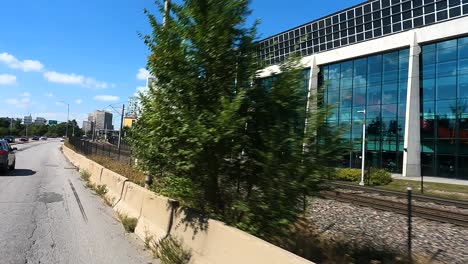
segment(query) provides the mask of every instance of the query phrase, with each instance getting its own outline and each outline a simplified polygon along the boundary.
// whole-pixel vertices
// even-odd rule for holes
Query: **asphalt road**
[[[143,243],[133,234],[126,234],[122,226],[116,219],[113,210],[105,205],[100,198],[84,187],[84,183],[80,178],[79,174],[67,160],[60,151],[61,142],[49,140],[44,142],[33,142],[14,146],[18,148],[16,157],[16,170],[0,175],[0,263],[16,264],[29,263],[133,263],[155,263],[148,251],[144,251]]]

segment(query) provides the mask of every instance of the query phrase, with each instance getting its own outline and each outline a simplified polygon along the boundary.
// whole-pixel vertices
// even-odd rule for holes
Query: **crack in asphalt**
[[[28,248],[25,252],[24,259],[25,257],[24,263],[27,264],[28,262],[28,256],[32,249],[36,243],[36,239],[33,239],[34,235],[38,228],[38,223],[36,219],[37,216],[36,213],[38,206],[34,206],[33,209],[31,216],[32,214],[33,229],[30,235],[27,240],[27,241],[31,241],[31,242]],[[39,197],[36,197],[35,202],[34,200],[33,204],[37,202],[37,198]]]

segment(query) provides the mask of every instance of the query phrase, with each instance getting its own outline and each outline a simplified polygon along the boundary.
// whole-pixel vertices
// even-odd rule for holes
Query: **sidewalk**
[[[468,186],[468,180],[456,179],[438,177],[426,176],[424,176],[423,179],[424,182],[445,183],[443,184],[447,184],[462,185]],[[417,181],[421,181],[421,177],[405,177],[400,174],[392,174],[392,178],[395,179],[404,180]]]

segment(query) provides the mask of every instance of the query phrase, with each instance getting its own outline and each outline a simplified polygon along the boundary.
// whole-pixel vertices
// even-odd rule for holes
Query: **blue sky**
[[[136,32],[149,33],[151,29],[143,12],[144,7],[155,12],[155,6],[153,0],[50,0],[44,1],[16,0],[2,2],[0,13],[0,81],[1,101],[0,116],[21,117],[28,114],[61,121],[66,121],[66,102],[70,105],[70,116],[80,121],[86,118],[86,114],[96,109],[110,109],[109,105],[116,107],[127,101],[128,97],[133,95],[139,87],[144,86],[146,57],[150,54]],[[290,0],[286,1],[272,0],[251,0],[251,7],[253,11],[250,20],[259,19],[261,23],[258,28],[259,39],[266,37],[362,2],[355,0]],[[118,123],[119,117],[114,114],[114,124]]]

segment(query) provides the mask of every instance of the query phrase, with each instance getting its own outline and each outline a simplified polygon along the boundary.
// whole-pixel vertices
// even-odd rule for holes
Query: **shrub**
[[[170,236],[168,238],[162,239],[158,245],[158,249],[157,252],[162,264],[188,264],[191,258],[191,253],[185,249],[183,247],[182,243],[177,239]]]
[[[89,172],[85,170],[82,170],[80,173],[81,177],[84,181],[89,182],[90,178],[90,176],[91,176]]]
[[[137,218],[130,217],[123,213],[118,212],[117,214],[119,219],[121,222],[126,232],[133,233],[135,230],[138,220]]]
[[[98,196],[103,197],[104,197],[104,196],[107,192],[107,186],[105,185],[96,185],[95,187],[94,185],[94,190]]]
[[[373,186],[377,186],[386,185],[392,182],[392,178],[390,173],[383,169],[374,168],[370,168],[366,176],[369,185]]]
[[[336,169],[334,180],[342,181],[355,182],[359,182],[360,180],[361,175],[361,171],[360,169],[342,168],[338,168],[340,169]]]
[[[365,171],[365,180],[368,185],[373,186],[377,186],[386,185],[392,182],[391,174],[383,169],[373,168],[369,168],[371,169]],[[340,169],[336,169],[335,176],[331,179],[339,181],[355,182],[359,182],[361,178],[361,169],[342,168],[338,168]]]

